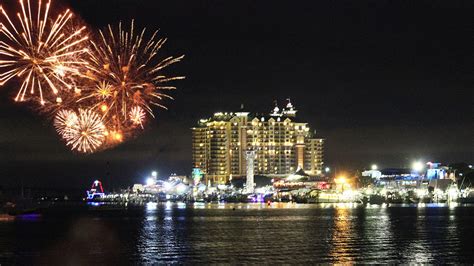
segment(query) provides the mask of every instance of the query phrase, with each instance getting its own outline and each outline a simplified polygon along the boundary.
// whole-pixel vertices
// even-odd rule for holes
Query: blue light
[[[21,214],[16,216],[17,219],[28,221],[36,221],[40,219],[41,217],[41,215],[39,214],[32,213],[30,214]]]
[[[89,202],[86,204],[93,206],[99,206],[105,204],[102,202]]]
[[[96,198],[101,198],[105,196],[105,193],[97,192],[95,192],[91,193],[90,191],[86,191],[87,195],[87,199],[90,200],[92,200]]]

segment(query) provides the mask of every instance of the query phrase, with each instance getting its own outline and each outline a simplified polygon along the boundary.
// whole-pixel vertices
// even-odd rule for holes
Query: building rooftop
[[[205,123],[216,121],[229,121],[235,117],[247,117],[250,121],[256,118],[263,123],[272,119],[278,122],[288,119],[293,122],[300,123],[307,123],[300,120],[295,116],[297,111],[294,106],[288,98],[287,103],[284,108],[280,109],[276,101],[273,109],[269,113],[251,112],[245,111],[243,105],[241,105],[241,110],[234,112],[217,112],[213,114],[213,116],[206,119],[202,119],[198,121],[198,125],[205,126]]]

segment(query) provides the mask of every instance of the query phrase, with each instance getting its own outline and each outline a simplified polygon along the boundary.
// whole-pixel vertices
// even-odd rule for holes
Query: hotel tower
[[[205,179],[217,183],[224,183],[233,178],[246,177],[246,151],[255,151],[254,170],[256,175],[262,175],[270,177],[284,177],[295,172],[299,167],[312,177],[321,174],[323,163],[323,149],[324,139],[315,137],[307,123],[299,122],[296,118],[297,111],[289,100],[286,107],[281,110],[276,106],[267,116],[261,115],[256,115],[243,111],[227,113],[215,113],[211,118],[199,120],[198,125],[192,128],[192,148],[193,168],[199,168],[205,175]]]

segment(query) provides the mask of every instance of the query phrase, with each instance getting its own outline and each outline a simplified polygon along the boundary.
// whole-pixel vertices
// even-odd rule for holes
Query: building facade
[[[315,137],[307,123],[299,122],[296,117],[296,110],[289,100],[287,106],[281,110],[277,106],[267,115],[254,115],[243,111],[231,113],[215,113],[210,119],[201,119],[196,127],[192,128],[192,145],[193,167],[201,169],[205,175],[205,179],[217,183],[224,183],[233,178],[246,177],[246,151],[255,151],[256,156],[254,160],[254,171],[256,175],[263,175],[273,177],[284,177],[294,172],[300,167],[308,174],[314,176],[321,174],[323,163],[323,151],[324,139]]]

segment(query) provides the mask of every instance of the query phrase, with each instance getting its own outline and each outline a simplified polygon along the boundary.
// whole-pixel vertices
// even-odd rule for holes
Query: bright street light
[[[375,164],[372,164],[371,169],[373,170],[377,170],[378,168],[379,167]]]
[[[350,188],[350,185],[349,185],[345,176],[339,176],[339,177],[334,179],[335,182],[342,191],[344,193],[345,188]]]
[[[330,168],[329,167],[325,167],[325,171],[326,173],[330,172]]]
[[[152,176],[156,178],[157,176],[157,171],[152,171]]]
[[[424,168],[424,164],[422,162],[418,161],[414,162],[413,161],[412,168],[415,172],[421,172]]]
[[[346,178],[343,176],[339,176],[339,177],[335,179],[335,182],[338,184],[346,184],[347,182]]]

